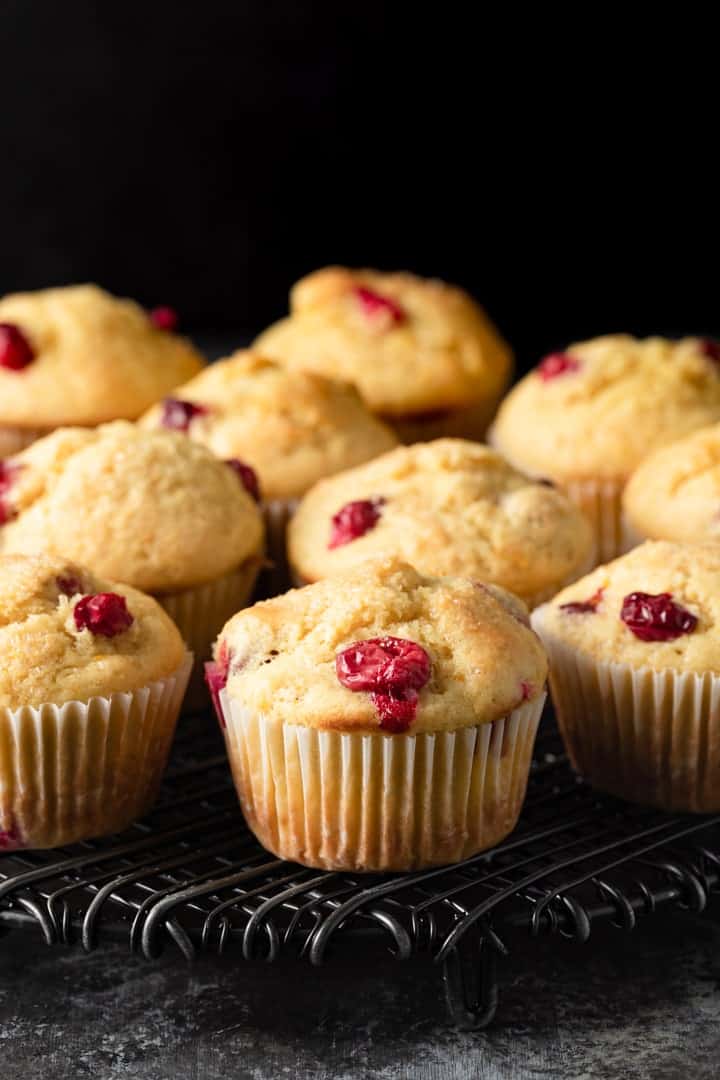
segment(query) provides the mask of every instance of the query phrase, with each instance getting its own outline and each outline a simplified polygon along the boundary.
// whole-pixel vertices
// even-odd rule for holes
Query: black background
[[[148,304],[170,302],[180,310],[185,328],[248,334],[284,312],[288,285],[305,271],[327,262],[409,269],[459,282],[480,299],[516,347],[524,364],[570,340],[607,331],[712,333],[720,328],[717,297],[717,63],[709,28],[654,16],[652,26],[621,23],[609,10],[552,16],[550,11],[462,4],[328,3],[282,0],[191,3],[67,0],[1,0],[0,292],[89,279]]]

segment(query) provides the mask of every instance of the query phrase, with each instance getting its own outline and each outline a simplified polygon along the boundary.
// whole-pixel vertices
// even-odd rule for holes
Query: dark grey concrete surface
[[[4,1080],[91,1078],[147,1080],[216,1080],[230,1078],[320,1080],[366,1077],[444,1080],[448,1078],[570,1078],[574,1080],[714,1078],[720,1076],[720,928],[717,911],[698,917],[682,912],[647,919],[631,936],[612,929],[598,931],[585,947],[560,941],[533,943],[519,937],[501,971],[501,1001],[495,1025],[485,1033],[460,1033],[446,1026],[440,982],[426,963],[400,964],[373,951],[335,957],[324,969],[314,970],[304,963],[246,964],[239,959],[206,957],[191,967],[171,951],[154,964],[131,957],[123,946],[106,947],[87,957],[76,950],[49,948],[33,936],[15,930],[0,940],[0,1059]]]

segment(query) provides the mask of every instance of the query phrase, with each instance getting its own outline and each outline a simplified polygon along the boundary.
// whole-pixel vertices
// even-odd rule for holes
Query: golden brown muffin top
[[[0,298],[0,323],[18,330],[32,352],[25,366],[16,368],[0,365],[0,424],[34,428],[73,424],[96,424],[117,418],[134,419],[179,383],[191,378],[203,365],[202,358],[188,340],[155,326],[147,312],[131,300],[118,299],[93,285],[78,285],[10,295]]]
[[[321,478],[373,458],[397,444],[396,436],[368,411],[354,387],[310,372],[290,369],[251,351],[241,351],[207,368],[189,382],[173,391],[172,398],[199,404],[207,410],[194,416],[188,425],[187,435],[211,449],[219,458],[240,458],[258,472],[261,494],[268,499],[298,497]],[[153,407],[142,420],[143,426],[158,427],[168,422],[168,406],[161,403]]]
[[[542,693],[546,677],[546,658],[539,641],[526,624],[526,610],[520,601],[496,587],[480,586],[464,578],[428,578],[397,559],[372,560],[346,573],[255,605],[233,617],[222,631],[215,648],[216,663],[228,671],[227,693],[244,707],[285,723],[345,731],[441,731],[496,721]],[[383,702],[366,689],[350,689],[339,678],[339,653],[351,667],[359,646],[363,668],[366,648],[375,651],[377,640],[401,643],[393,647],[398,656],[396,695],[409,694],[411,716],[400,726],[383,722]]]
[[[246,558],[260,554],[263,543],[263,517],[235,471],[204,447],[173,431],[147,431],[123,420],[96,428],[61,428],[3,463],[6,480],[0,487],[0,553],[55,552],[90,567],[97,573],[156,593],[169,592],[207,583],[239,566]]]
[[[574,571],[580,573],[587,567],[592,541],[590,528],[579,509],[559,490],[525,477],[488,446],[459,439],[443,439],[395,449],[373,461],[323,481],[304,498],[289,527],[289,557],[302,580],[313,581],[348,568],[373,555],[394,555],[406,560],[423,573],[435,576],[459,575],[496,583],[529,601],[538,593],[562,586]]]
[[[330,267],[317,271],[300,280],[291,291],[290,315],[261,334],[254,345],[260,352],[288,364],[354,383],[373,412],[399,418],[432,411],[465,407],[501,393],[508,380],[512,364],[511,352],[482,310],[463,290],[436,280],[424,279],[411,274]]]
[[[651,454],[633,474],[625,490],[623,500],[624,511],[632,527],[644,537],[682,542],[698,542],[709,539],[720,540],[720,423],[700,430]]]
[[[627,335],[611,335],[569,346],[564,353],[551,355],[514,387],[500,408],[490,436],[492,443],[517,466],[534,474],[565,480],[625,479],[649,452],[720,418],[720,367],[702,340],[695,338],[671,341],[656,337],[640,340]]]
[[[14,710],[24,705],[59,704],[138,689],[175,672],[183,662],[185,650],[177,628],[155,600],[127,586],[110,583],[57,556],[12,556],[0,556],[0,709]]]
[[[671,669],[687,672],[720,672],[720,545],[713,543],[686,545],[659,541],[645,543],[615,561],[600,567],[562,591],[549,603],[537,609],[531,620],[541,636],[556,638],[582,653],[602,661],[626,664],[634,668]]]

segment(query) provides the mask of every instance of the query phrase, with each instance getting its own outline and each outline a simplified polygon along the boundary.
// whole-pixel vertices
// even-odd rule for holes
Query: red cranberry
[[[7,496],[17,473],[21,470],[22,466],[0,460],[0,526],[4,525],[15,516],[15,511],[8,499]]]
[[[93,634],[110,638],[122,633],[130,627],[134,620],[128,609],[125,597],[114,593],[100,593],[92,595],[84,596],[76,605],[74,609],[74,620],[78,630],[88,629]]]
[[[404,639],[388,636],[356,642],[336,655],[336,675],[341,684],[354,692],[368,691],[379,715],[382,729],[393,732],[400,732],[407,729],[415,717],[419,690],[429,681],[431,665],[429,655],[418,643]]]
[[[35,358],[34,350],[24,333],[15,324],[5,323],[0,323],[0,367],[15,371],[21,371],[32,363]]]
[[[580,363],[578,359],[566,353],[557,352],[550,354],[543,359],[536,369],[538,374],[543,381],[549,381],[564,374],[576,371],[580,368]]]
[[[227,728],[220,702],[220,692],[226,687],[227,683],[230,664],[230,655],[226,643],[221,642],[218,652],[217,660],[205,663],[205,680],[209,690],[218,720],[222,728]]]
[[[237,458],[229,458],[225,463],[236,472],[245,489],[257,503],[261,501],[259,482],[257,474],[253,468],[249,465]]]
[[[387,693],[373,692],[370,696],[380,718],[382,730],[392,733],[401,733],[408,730],[416,716],[418,695],[416,691],[411,689],[403,692]]]
[[[560,610],[572,614],[582,614],[595,613],[603,597],[604,589],[600,588],[586,601],[571,602],[560,605]]]
[[[170,332],[177,330],[179,323],[179,318],[177,313],[171,306],[158,306],[150,311],[149,316],[154,326],[160,330]]]
[[[641,592],[634,592],[624,598],[621,610],[620,617],[636,637],[643,641],[669,641],[693,632],[698,622],[697,617],[674,601],[670,593],[652,594]]]
[[[71,597],[79,593],[83,592],[83,585],[79,578],[75,575],[71,574],[61,575],[56,578],[56,582],[59,592],[67,597]]]
[[[353,291],[359,302],[364,314],[371,318],[381,317],[391,325],[402,323],[405,319],[405,312],[397,302],[364,286],[357,286]]]
[[[188,401],[168,397],[163,400],[162,405],[161,425],[165,427],[177,431],[187,432],[192,422],[196,417],[207,414],[209,410],[204,406]]]
[[[7,830],[0,830],[0,851],[11,851],[16,850],[22,846],[24,842],[21,834],[16,824],[13,822]]]
[[[534,688],[533,684],[526,680],[521,680],[520,686],[521,688],[521,701],[524,702],[530,700],[534,693]]]
[[[720,341],[708,338],[700,339],[700,349],[703,354],[715,363],[720,364]]]
[[[385,501],[382,497],[371,500],[360,500],[349,502],[344,506],[332,517],[330,538],[328,542],[328,548],[333,549],[346,544],[361,537],[374,528],[381,516],[381,509]]]

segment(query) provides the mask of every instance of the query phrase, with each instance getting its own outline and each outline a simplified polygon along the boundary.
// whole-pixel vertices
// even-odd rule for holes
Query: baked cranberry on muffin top
[[[591,543],[590,529],[581,513],[563,492],[528,478],[511,467],[496,451],[471,441],[445,439],[396,449],[364,465],[320,482],[302,501],[289,527],[289,559],[298,581],[312,581],[346,569],[372,555],[388,554],[404,558],[423,572],[435,575],[456,574],[491,581],[518,594],[532,606],[587,569]]]
[[[263,499],[288,500],[301,495],[317,480],[371,458],[393,447],[398,441],[389,429],[369,413],[355,390],[347,384],[304,371],[293,371],[252,351],[240,351],[212,365],[147,413],[142,422],[144,427],[170,427],[183,432],[225,460],[237,460],[255,469]]]
[[[604,661],[639,667],[701,672],[720,671],[720,645],[715,638],[715,627],[720,624],[720,544],[684,545],[658,541],[645,543],[570,586],[532,615],[533,624],[545,640],[558,639],[578,651]]]
[[[393,425],[403,439],[423,437],[415,428],[445,422],[451,429],[431,433],[480,437],[510,376],[512,361],[510,350],[479,306],[459,288],[410,274],[328,267],[308,275],[291,289],[290,315],[261,334],[255,345],[262,352],[295,368],[310,370],[355,383],[370,409]],[[466,429],[457,429],[451,425],[466,424]]]

